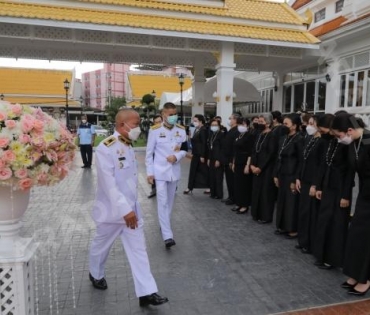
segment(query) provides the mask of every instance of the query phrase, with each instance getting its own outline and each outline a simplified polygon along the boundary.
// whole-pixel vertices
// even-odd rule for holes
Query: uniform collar
[[[121,142],[125,144],[130,146],[131,145],[132,147],[132,141],[129,139],[121,135],[116,131],[115,130],[114,136]]]
[[[173,129],[175,125],[171,125],[169,124],[163,123],[163,127],[164,127],[169,130],[172,130]]]

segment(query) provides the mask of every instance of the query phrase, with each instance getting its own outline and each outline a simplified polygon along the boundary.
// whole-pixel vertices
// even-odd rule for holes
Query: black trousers
[[[215,160],[210,160],[209,171],[211,196],[213,197],[217,197],[220,199],[224,198],[223,197],[223,167],[221,164],[217,169],[215,166]]]
[[[234,174],[228,164],[226,164],[225,166],[224,164],[225,175],[227,187],[228,193],[228,199],[234,201]]]
[[[84,165],[88,167],[91,167],[92,163],[92,157],[93,153],[92,146],[89,144],[85,145],[80,145],[80,149],[82,160]]]

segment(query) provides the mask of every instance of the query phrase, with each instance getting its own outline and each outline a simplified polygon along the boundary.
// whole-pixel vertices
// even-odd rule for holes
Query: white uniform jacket
[[[186,156],[186,151],[181,151],[180,148],[183,142],[187,141],[185,129],[180,125],[176,125],[171,129],[164,127],[162,123],[151,127],[148,138],[146,154],[146,160],[147,176],[154,176],[155,180],[172,181],[176,181],[180,179],[181,173],[180,160]],[[169,155],[175,155],[177,159],[176,163],[172,164],[166,160]]]
[[[122,141],[120,137],[119,133],[115,132],[112,136],[108,137],[99,144],[96,150],[96,163],[98,179],[97,192],[92,216],[95,222],[104,223],[125,223],[123,217],[132,211],[135,211],[138,219],[141,219],[141,213],[138,201],[138,181],[137,162],[133,148]]]

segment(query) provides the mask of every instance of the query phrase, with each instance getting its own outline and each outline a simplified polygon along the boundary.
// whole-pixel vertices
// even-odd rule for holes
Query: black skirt
[[[244,169],[245,165],[243,164],[235,164],[234,173],[234,200],[236,205],[240,207],[248,207],[251,205],[252,189],[252,177],[249,173],[248,175],[244,174]]]
[[[349,228],[344,262],[343,267],[343,273],[361,283],[366,283],[370,278],[370,199],[364,199],[360,196],[358,196],[356,204],[355,213]]]
[[[203,163],[201,163],[200,158],[200,156],[194,155],[192,156],[190,167],[188,185],[188,189],[192,190],[195,188],[209,188],[209,170],[206,161]]]

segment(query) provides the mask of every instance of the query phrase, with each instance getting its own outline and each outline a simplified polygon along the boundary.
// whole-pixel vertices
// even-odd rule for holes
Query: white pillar
[[[272,111],[279,110],[277,111],[283,112],[283,108],[284,90],[284,85],[283,87],[284,80],[284,76],[285,74],[281,72],[277,72],[275,78],[275,86],[277,87],[277,91],[274,90],[273,101]]]
[[[337,61],[329,63],[327,60],[327,62],[329,65],[327,69],[327,74],[329,74],[330,78],[330,82],[327,82],[326,87],[326,105],[325,112],[328,113],[333,113],[333,114],[337,111],[344,108],[340,108],[340,83],[339,66],[339,62]]]
[[[235,72],[234,70],[235,66],[234,59],[234,43],[230,42],[222,42],[221,47],[219,58],[219,62],[216,66],[217,88],[217,115],[221,117],[223,122],[227,122],[229,117],[233,111],[233,84]]]
[[[201,114],[204,115],[204,88],[206,80],[205,81],[204,70],[204,65],[202,60],[196,60],[194,63],[194,78],[192,86],[192,117],[197,114]]]

